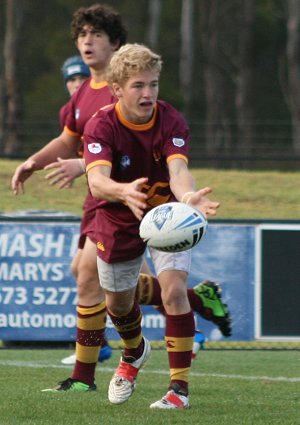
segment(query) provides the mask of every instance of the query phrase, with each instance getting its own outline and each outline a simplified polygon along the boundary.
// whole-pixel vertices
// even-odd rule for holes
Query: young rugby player
[[[195,190],[193,177],[188,169],[189,130],[185,120],[170,104],[157,99],[162,62],[160,57],[145,46],[137,44],[127,44],[119,49],[112,57],[107,74],[107,79],[118,101],[114,105],[101,109],[89,120],[84,131],[84,154],[89,185],[92,195],[102,201],[98,204],[95,224],[97,235],[97,258],[100,283],[105,293],[107,311],[125,347],[118,366],[110,382],[108,396],[111,403],[120,404],[127,401],[135,388],[138,372],[148,359],[151,349],[149,341],[143,336],[141,325],[142,314],[135,297],[136,287],[146,245],[139,236],[139,224],[145,212],[156,205],[172,201],[187,202],[206,215],[215,215],[220,203],[209,200],[210,188]],[[195,329],[194,317],[187,294],[186,283],[190,265],[191,250],[177,253],[164,253],[149,247],[151,256],[159,282],[166,320],[165,338],[170,370],[170,380],[167,393],[162,399],[152,403],[150,407],[165,409],[185,408],[189,407],[188,386]]]

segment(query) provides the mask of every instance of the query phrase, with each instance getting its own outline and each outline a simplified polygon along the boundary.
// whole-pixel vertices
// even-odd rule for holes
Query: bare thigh
[[[73,264],[76,262],[76,271],[77,275],[75,275],[77,283],[78,297],[78,304],[86,306],[91,306],[99,303],[104,300],[104,293],[99,283],[97,265],[96,246],[87,236],[85,243],[84,248],[78,252],[74,259]]]

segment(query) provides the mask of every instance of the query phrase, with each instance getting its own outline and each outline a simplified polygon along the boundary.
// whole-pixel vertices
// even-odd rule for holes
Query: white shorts
[[[100,285],[105,289],[112,292],[121,292],[129,290],[133,288],[137,285],[138,278],[143,260],[143,255],[135,259],[125,262],[108,264],[98,257],[97,258],[97,262]],[[154,266],[156,275],[159,276],[160,273],[167,270],[175,270],[189,272],[191,263],[191,250],[189,250],[177,253],[165,253],[152,248],[149,248],[150,255]]]
[[[168,253],[159,251],[153,248],[149,247],[149,251],[154,267],[156,275],[159,276],[161,272],[168,270],[173,270],[184,271],[189,273],[191,265],[191,249],[177,253]]]
[[[143,255],[132,260],[126,262],[114,263],[107,263],[98,257],[97,258],[97,263],[100,285],[105,289],[112,292],[123,292],[129,290],[133,288],[137,285],[138,277],[142,265],[143,259]]]

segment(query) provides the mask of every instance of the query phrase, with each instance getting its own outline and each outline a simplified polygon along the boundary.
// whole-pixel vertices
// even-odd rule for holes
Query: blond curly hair
[[[134,44],[127,43],[114,53],[107,70],[106,78],[109,85],[112,86],[114,82],[122,87],[131,76],[141,72],[149,70],[154,71],[160,74],[162,67],[162,61],[161,56],[153,52],[147,47],[141,44],[133,43]]]

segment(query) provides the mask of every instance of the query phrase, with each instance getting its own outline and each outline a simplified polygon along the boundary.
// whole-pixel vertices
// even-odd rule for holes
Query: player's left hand
[[[220,202],[210,200],[208,196],[207,195],[211,193],[212,193],[212,189],[208,187],[199,190],[191,194],[188,198],[188,205],[189,205],[199,210],[206,216],[210,215],[212,216],[216,215],[217,211],[217,210],[220,206]]]

